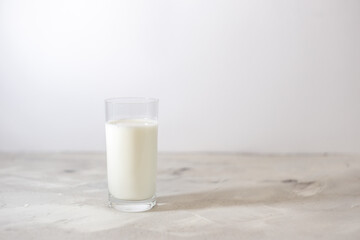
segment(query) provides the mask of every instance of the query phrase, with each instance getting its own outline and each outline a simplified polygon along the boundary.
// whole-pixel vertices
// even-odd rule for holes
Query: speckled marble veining
[[[99,153],[1,153],[0,158],[0,239],[107,239],[256,239],[318,239],[360,239],[360,157],[336,155],[324,156],[267,156],[224,154],[160,154],[158,168],[158,204],[152,211],[141,213],[122,213],[107,207],[106,161],[105,154]]]

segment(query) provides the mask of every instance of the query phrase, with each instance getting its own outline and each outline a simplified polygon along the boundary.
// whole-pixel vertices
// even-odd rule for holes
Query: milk
[[[110,121],[105,124],[106,132],[107,165],[108,177],[108,185],[110,194],[116,198],[124,200],[144,200],[153,197],[155,193],[157,160],[157,121],[148,119],[124,119],[122,120]]]

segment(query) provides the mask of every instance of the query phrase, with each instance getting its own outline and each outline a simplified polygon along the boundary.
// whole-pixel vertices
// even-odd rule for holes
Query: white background
[[[248,152],[360,152],[360,0],[286,0],[282,1],[272,0],[146,0],[108,1],[70,0],[52,1],[0,0],[0,151],[95,151],[104,150],[104,98],[118,96],[149,96],[160,98],[160,151],[225,151]]]

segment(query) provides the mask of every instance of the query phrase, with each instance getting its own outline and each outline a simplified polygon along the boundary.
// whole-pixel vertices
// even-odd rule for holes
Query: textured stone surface
[[[360,240],[360,158],[356,156],[264,156],[217,154],[161,154],[159,159],[158,178],[158,205],[152,211],[141,213],[121,213],[107,207],[106,163],[104,154],[78,153],[7,154],[3,153],[0,157],[0,239],[168,239],[349,239]]]

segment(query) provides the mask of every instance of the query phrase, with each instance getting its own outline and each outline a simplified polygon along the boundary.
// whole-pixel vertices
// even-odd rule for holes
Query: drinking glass
[[[106,121],[105,125],[106,139],[107,173],[109,196],[109,206],[121,211],[130,212],[139,212],[148,210],[157,204],[155,195],[156,185],[157,157],[158,114],[158,99],[150,98],[126,97],[128,98],[113,98],[105,100],[106,114]]]

